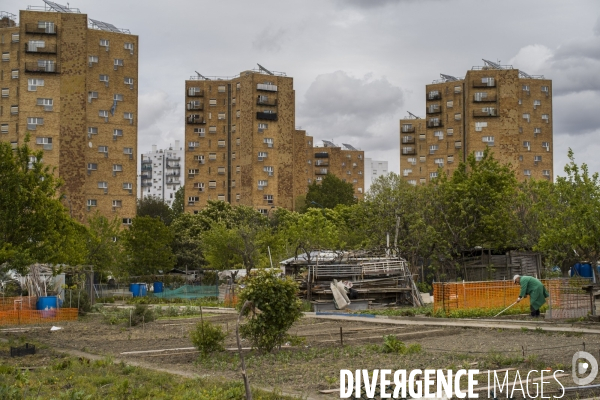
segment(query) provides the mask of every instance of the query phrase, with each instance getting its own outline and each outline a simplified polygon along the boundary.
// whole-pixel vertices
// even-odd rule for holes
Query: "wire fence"
[[[520,294],[520,286],[510,281],[501,281],[462,282],[446,283],[433,283],[434,303],[434,312],[443,312],[447,314],[459,310],[472,310],[476,309],[491,310],[501,310],[513,304]],[[593,310],[589,295],[582,288],[584,284],[589,284],[589,280],[580,278],[573,278],[569,279],[559,279],[541,280],[551,295],[547,301],[548,307],[546,318],[576,318],[588,315]],[[529,296],[511,308],[513,312],[529,312]]]

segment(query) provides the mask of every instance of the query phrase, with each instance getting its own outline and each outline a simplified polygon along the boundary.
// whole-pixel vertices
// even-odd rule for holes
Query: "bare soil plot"
[[[571,360],[575,351],[584,349],[600,358],[600,336],[551,333],[539,330],[467,329],[447,327],[413,326],[393,326],[379,323],[375,320],[335,321],[305,317],[288,332],[306,339],[301,345],[281,349],[265,356],[252,351],[245,352],[247,369],[252,384],[258,387],[273,387],[314,396],[320,389],[339,388],[339,369],[455,369],[476,367],[482,370],[511,367],[518,368],[526,374],[528,370],[547,368],[571,372]],[[33,330],[25,334],[51,346],[62,348],[72,348],[98,354],[104,354],[169,369],[239,380],[239,357],[232,351],[214,354],[203,360],[192,348],[189,332],[200,318],[161,320],[132,328],[122,325],[107,325],[100,317],[90,316],[81,321],[63,324],[60,331],[50,332],[46,329]],[[422,352],[408,355],[387,354],[380,351],[384,335],[394,335],[407,344],[416,343],[422,345]],[[229,331],[225,346],[232,348],[236,347],[234,333],[236,316],[232,314],[221,314],[204,317]],[[156,350],[177,349],[169,351],[132,354],[121,354],[127,352]],[[344,346],[340,345],[340,326],[343,332]],[[242,346],[249,346],[248,342],[242,342]]]

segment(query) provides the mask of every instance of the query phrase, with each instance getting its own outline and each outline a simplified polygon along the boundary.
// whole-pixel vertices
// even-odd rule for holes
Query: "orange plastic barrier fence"
[[[434,312],[442,310],[449,312],[456,310],[479,309],[500,309],[505,308],[515,302],[520,293],[520,286],[515,284],[511,281],[482,281],[476,282],[433,283],[434,307]],[[561,284],[561,280],[542,280],[542,282],[549,292],[552,298],[552,304],[555,308],[560,305],[561,298],[559,289]],[[512,308],[524,311],[529,312],[529,297],[527,297]]]
[[[77,320],[78,314],[78,309],[74,308],[58,308],[60,309],[40,310],[27,310],[5,311],[0,311],[0,326],[7,325],[22,325],[47,323],[59,321],[64,321]]]
[[[224,303],[225,307],[234,307],[237,305],[238,301],[238,297],[235,295],[228,294],[225,296]]]
[[[35,310],[36,308],[37,297],[33,296],[21,296],[17,297],[0,297],[0,311],[28,310]]]

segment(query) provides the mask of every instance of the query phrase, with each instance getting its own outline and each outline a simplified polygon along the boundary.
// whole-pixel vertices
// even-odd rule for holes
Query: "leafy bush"
[[[133,310],[131,317],[131,326],[135,326],[143,322],[146,323],[154,321],[155,317],[153,311],[149,309],[146,305],[138,304]]]
[[[384,342],[380,350],[385,353],[406,354],[412,354],[421,352],[422,348],[420,344],[412,344],[407,346],[394,335],[383,335]]]
[[[223,351],[224,349],[223,344],[227,334],[222,330],[221,326],[218,326],[206,321],[197,324],[195,328],[191,332],[190,337],[193,344],[204,356],[216,351]]]
[[[249,340],[252,344],[262,352],[269,352],[276,346],[285,343],[287,338],[286,333],[301,316],[302,302],[297,298],[298,284],[290,278],[279,278],[275,273],[268,270],[261,270],[255,274],[248,277],[246,281],[246,287],[240,292],[238,308],[241,308],[246,301],[250,301],[254,309],[250,318],[247,323],[241,326],[241,336]]]

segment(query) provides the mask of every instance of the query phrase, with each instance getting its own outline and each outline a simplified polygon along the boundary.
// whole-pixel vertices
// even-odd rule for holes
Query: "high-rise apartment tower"
[[[306,176],[304,163],[293,160],[306,160],[304,149],[305,132],[295,130],[295,96],[292,77],[262,69],[245,71],[234,77],[218,78],[193,77],[185,82],[186,107],[185,112],[185,211],[196,212],[206,205],[208,200],[223,200],[235,205],[241,204],[251,206],[266,214],[273,206],[293,209],[295,196],[306,193]]]
[[[0,49],[2,56],[0,63],[0,140],[11,142],[14,146],[21,145],[29,132],[31,148],[44,151],[43,162],[54,167],[57,175],[65,181],[61,195],[72,216],[83,222],[97,210],[109,218],[119,217],[127,225],[135,215],[136,193],[138,37],[107,23],[90,19],[78,10],[44,0],[45,6],[20,10],[18,23],[15,15],[6,13],[0,14]]]
[[[486,147],[492,147],[494,157],[504,163],[511,163],[519,180],[533,177],[537,179],[553,179],[553,154],[552,81],[541,76],[532,76],[512,67],[484,60],[484,67],[472,67],[463,79],[441,74],[441,79],[426,86],[426,118],[419,118],[412,114],[407,118],[400,120],[400,161],[401,176],[412,184],[425,183],[437,177],[439,168],[451,175],[461,159],[466,159],[468,154],[474,153],[476,158],[481,158]]]

